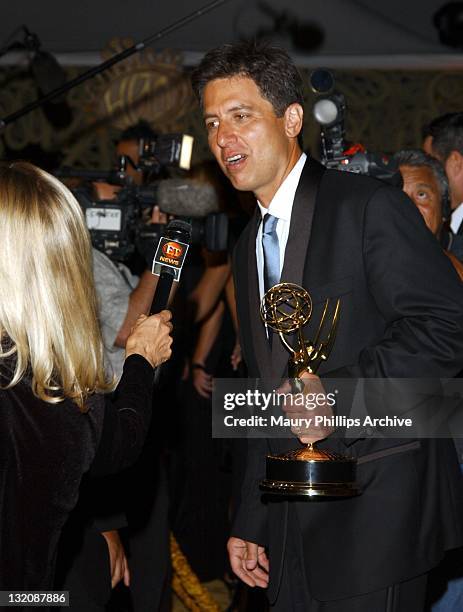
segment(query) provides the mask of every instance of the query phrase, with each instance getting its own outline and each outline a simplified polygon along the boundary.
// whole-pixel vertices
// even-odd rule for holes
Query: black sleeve
[[[266,439],[248,439],[247,444],[247,455],[245,463],[245,470],[239,498],[236,502],[237,510],[233,520],[233,525],[231,531],[232,536],[264,546],[268,545],[267,518],[267,506],[261,502],[262,494],[259,487],[260,482],[265,479],[266,469],[266,456],[270,453]]]
[[[91,476],[100,476],[117,472],[134,463],[142,449],[151,419],[152,398],[154,377],[154,370],[146,359],[139,355],[130,355],[125,362],[121,379],[114,393],[106,398],[103,427],[99,445],[90,472]]]
[[[96,516],[92,522],[91,527],[100,532],[112,531],[121,529],[128,526],[128,522],[125,513],[120,511],[121,512],[114,512],[104,516]]]

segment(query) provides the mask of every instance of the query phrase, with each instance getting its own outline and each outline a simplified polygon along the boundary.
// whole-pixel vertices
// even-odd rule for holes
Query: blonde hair
[[[26,376],[32,378],[32,390],[37,397],[53,404],[71,397],[83,411],[86,397],[92,392],[109,390],[113,385],[107,381],[104,369],[104,352],[97,315],[97,302],[93,279],[91,242],[80,206],[70,191],[53,176],[27,162],[0,163],[0,237],[2,246],[0,260],[0,363],[12,360],[15,368],[6,388],[14,387]]]

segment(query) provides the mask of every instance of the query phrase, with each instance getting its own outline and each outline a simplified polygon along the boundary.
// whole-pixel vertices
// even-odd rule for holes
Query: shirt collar
[[[296,164],[280,186],[269,204],[268,208],[264,207],[258,200],[257,203],[261,213],[262,219],[268,213],[279,219],[290,221],[291,217],[293,203],[296,191],[304,165],[307,159],[307,155],[302,153]]]
[[[459,227],[463,221],[463,203],[460,203],[458,207],[452,212],[451,217],[450,225],[453,232],[457,234]]]

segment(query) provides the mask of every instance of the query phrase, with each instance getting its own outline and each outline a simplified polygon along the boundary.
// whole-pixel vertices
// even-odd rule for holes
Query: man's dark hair
[[[455,113],[448,113],[438,117],[431,121],[428,125],[423,128],[423,137],[432,136],[432,150],[445,162],[454,149],[463,155],[463,112],[457,112]]]
[[[148,122],[144,120],[140,120],[138,123],[125,129],[119,137],[117,142],[123,141],[156,138],[157,134],[151,127]]]
[[[449,189],[448,180],[443,166],[438,160],[419,149],[412,149],[410,150],[403,150],[399,151],[395,154],[393,159],[397,162],[398,166],[427,167],[431,170],[438,183],[441,199],[443,215],[447,218],[450,212],[448,208],[448,199]]]
[[[262,96],[271,103],[274,109],[276,116],[281,117],[291,103],[297,103],[303,105],[303,84],[299,72],[286,51],[261,42],[252,41],[233,44],[226,44],[208,52],[194,71],[192,75],[192,87],[202,107],[204,88],[210,81],[238,76],[244,76],[252,79],[256,84]]]

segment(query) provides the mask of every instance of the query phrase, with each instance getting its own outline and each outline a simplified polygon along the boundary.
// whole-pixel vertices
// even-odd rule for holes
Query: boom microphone
[[[72,177],[77,178],[81,178],[88,181],[103,181],[115,185],[124,185],[125,181],[125,173],[118,170],[96,170],[73,168],[67,166],[63,166],[53,171],[53,175],[59,178],[67,178]]]
[[[167,307],[169,296],[174,280],[178,282],[191,240],[191,235],[192,229],[191,224],[182,220],[172,220],[166,227],[164,235],[160,239],[153,262],[152,269],[152,273],[159,276],[159,280],[153,298],[150,310],[150,315],[159,313]]]
[[[220,212],[220,205],[216,190],[213,185],[196,181],[191,179],[167,179],[159,183],[157,194],[157,202],[160,208],[163,212],[177,216],[186,217],[205,217],[210,214]]]

